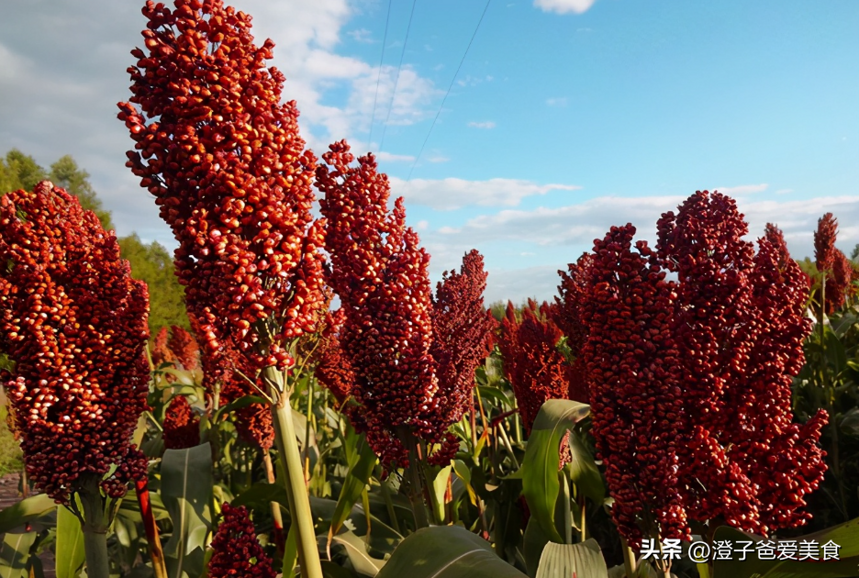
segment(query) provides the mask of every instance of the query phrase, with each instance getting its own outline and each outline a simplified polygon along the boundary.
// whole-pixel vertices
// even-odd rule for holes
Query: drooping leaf
[[[560,459],[559,449],[561,441],[567,432],[588,415],[590,409],[588,405],[569,400],[552,399],[545,402],[536,416],[529,439],[521,469],[524,495],[532,515],[536,518],[544,533],[553,541],[563,543],[562,538],[555,526],[554,517],[555,508],[560,489],[558,474]]]
[[[419,530],[404,540],[378,574],[377,578],[523,578],[526,576],[496,555],[488,542],[459,526],[438,526]]]
[[[27,578],[27,571],[30,549],[34,542],[37,536],[37,532],[29,532],[20,534],[6,533],[0,551],[0,578]]]
[[[201,575],[203,569],[204,547],[205,538],[211,527],[211,514],[209,505],[211,500],[213,482],[211,449],[208,442],[191,448],[178,450],[166,450],[162,462],[161,474],[162,478],[161,495],[173,523],[173,533],[164,548],[169,578],[194,578]]]
[[[47,514],[51,513],[57,506],[55,502],[45,494],[38,494],[24,499],[0,511],[0,533],[6,533],[16,528]]]
[[[56,548],[56,578],[76,578],[79,574],[85,558],[83,535],[80,522],[76,516],[65,507],[59,507],[57,513]]]
[[[336,546],[342,546],[343,552],[348,559],[352,567],[358,574],[372,578],[378,575],[379,571],[385,566],[385,560],[373,557],[368,550],[368,546],[364,539],[350,531],[346,531],[334,536],[332,540],[332,549]]]
[[[570,464],[570,476],[572,481],[583,494],[599,505],[603,503],[606,493],[606,488],[593,456],[574,432],[568,437],[572,460]]]
[[[347,430],[347,448],[351,445],[352,440],[348,438],[355,437],[359,438],[355,444],[355,450],[352,454],[349,465],[349,470],[344,481],[331,522],[329,533],[329,541],[338,532],[357,501],[369,480],[377,460],[376,455],[368,444],[364,435],[358,435],[350,426]]]
[[[558,544],[550,542],[546,544],[542,554],[536,578],[569,578],[573,576],[577,578],[606,578],[608,571],[607,566],[599,546],[595,540],[589,539],[584,542],[575,544]]]

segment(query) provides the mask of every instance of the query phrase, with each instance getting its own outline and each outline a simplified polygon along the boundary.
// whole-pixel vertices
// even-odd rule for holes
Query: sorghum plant
[[[14,413],[28,475],[38,488],[76,513],[84,528],[88,574],[96,578],[106,578],[108,572],[105,533],[111,521],[112,501],[125,495],[129,481],[146,478],[147,459],[130,443],[140,415],[147,407],[149,368],[145,353],[147,336],[148,295],[145,283],[131,279],[129,264],[121,260],[115,233],[104,231],[94,213],[82,209],[77,199],[44,180],[31,192],[20,190],[6,194],[0,201],[0,281],[0,348],[16,365],[0,374]],[[79,511],[74,496],[78,495],[84,511]]]
[[[168,449],[183,449],[193,447],[200,443],[200,417],[195,416],[192,408],[184,395],[178,395],[171,400],[166,410],[164,420],[162,424],[164,446]]]
[[[570,387],[570,364],[556,346],[564,335],[552,319],[549,305],[545,303],[540,307],[530,299],[527,306],[523,308],[521,323],[517,318],[513,304],[508,302],[505,318],[502,319],[497,343],[504,359],[504,372],[513,389],[525,431],[529,434],[534,421],[540,408],[547,399],[568,399]]]
[[[785,249],[762,239],[756,256],[753,244],[742,240],[749,230],[733,200],[721,194],[704,192],[694,194],[675,213],[666,213],[658,223],[658,252],[663,265],[678,276],[677,298],[674,305],[674,334],[679,348],[690,437],[680,474],[687,476],[689,518],[700,520],[722,520],[743,530],[766,534],[776,529],[801,525],[809,516],[803,512],[804,496],[817,487],[826,468],[817,442],[827,418],[825,410],[801,426],[791,424],[790,383],[805,361],[802,345],[812,326],[804,314],[806,287],[797,264],[779,259]]]
[[[355,380],[355,375],[349,358],[344,351],[341,344],[339,335],[345,320],[344,310],[340,308],[328,315],[329,319],[320,336],[321,341],[318,348],[314,354],[315,362],[315,375],[319,382],[331,392],[338,404],[342,405],[351,395],[351,391]]]
[[[275,578],[276,573],[273,568],[272,562],[256,539],[255,528],[245,507],[236,508],[225,502],[222,508],[223,519],[212,542],[211,547],[214,553],[208,564],[208,576],[212,578],[229,578],[233,577],[252,578]]]
[[[805,424],[792,423],[790,384],[804,362],[802,344],[811,327],[804,314],[808,287],[797,264],[789,256],[780,230],[770,224],[756,251],[753,245],[743,240],[749,229],[730,198],[704,191],[691,196],[677,211],[664,214],[658,224],[658,243],[655,251],[640,241],[633,246],[634,227],[616,227],[564,276],[560,304],[563,319],[582,320],[581,328],[570,333],[584,336],[579,358],[585,361],[593,419],[593,431],[615,502],[611,512],[622,535],[634,546],[644,537],[688,537],[688,521],[722,523],[761,534],[805,523],[805,496],[819,486],[826,466],[818,442],[827,417],[823,410]],[[665,280],[670,271],[677,280]]]
[[[127,164],[155,198],[179,245],[175,252],[176,272],[185,288],[187,309],[198,326],[208,372],[216,364],[228,364],[232,349],[244,358],[243,371],[253,386],[260,375],[273,402],[272,412],[281,436],[276,442],[285,462],[292,517],[299,525],[299,548],[303,575],[321,575],[307,496],[288,402],[295,340],[306,332],[314,332],[323,305],[321,252],[323,223],[314,220],[310,210],[314,199],[312,180],[316,160],[299,135],[295,102],[281,103],[284,74],[266,66],[274,45],[269,39],[257,47],[251,35],[251,17],[217,0],[175,0],[174,8],[148,1],[142,11],[148,20],[144,49],[131,51],[138,63],[129,69],[132,81],[130,103],[120,103],[119,118],[125,122],[135,143]]]
[[[849,296],[855,293],[852,284],[857,278],[857,272],[854,268],[852,263],[841,250],[835,247],[838,231],[838,222],[832,213],[827,213],[818,220],[818,227],[814,234],[815,262],[817,269],[821,273],[820,283],[816,286],[818,306],[823,302],[823,309],[828,316],[844,306]]]
[[[671,313],[674,283],[667,281],[650,248],[642,241],[633,246],[634,226],[613,227],[605,238],[596,242],[588,266],[586,297],[582,302],[582,318],[587,320],[587,333],[579,357],[585,361],[589,383],[593,434],[605,463],[608,486],[614,501],[612,516],[622,536],[637,547],[642,537],[686,539],[690,537],[678,473],[681,452],[678,426],[684,415],[677,345],[673,333]]]
[[[392,213],[388,211],[389,187],[386,175],[378,173],[373,155],[358,158],[358,166],[350,166],[354,159],[345,140],[331,145],[317,171],[317,186],[326,196],[319,201],[323,215],[329,220],[325,246],[331,257],[332,270],[328,281],[341,300],[345,320],[338,338],[352,365],[356,379],[350,391],[360,409],[352,412],[356,429],[366,432],[368,441],[384,463],[404,466],[415,459],[447,464],[458,446],[446,431],[467,409],[475,370],[485,350],[489,326],[481,298],[486,276],[482,269],[482,258],[475,252],[466,255],[461,273],[446,273],[433,300],[427,269],[430,256],[419,245],[418,235],[406,225],[403,198],[397,199]],[[424,445],[437,446],[433,452]],[[415,473],[419,463],[409,470]]]

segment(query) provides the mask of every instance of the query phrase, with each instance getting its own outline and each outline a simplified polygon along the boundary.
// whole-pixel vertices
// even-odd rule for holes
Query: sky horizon
[[[848,255],[859,240],[859,71],[859,3],[843,0],[817,5],[797,1],[723,2],[712,6],[672,1],[648,3],[625,0],[420,1],[346,0],[286,1],[237,0],[226,3],[254,15],[254,41],[274,40],[274,64],[287,76],[283,96],[297,101],[302,135],[319,157],[331,142],[347,139],[357,156],[371,150],[392,182],[392,197],[405,196],[408,220],[431,255],[432,279],[460,265],[463,253],[475,247],[485,256],[489,276],[486,300],[552,299],[559,281],[557,270],[574,261],[613,225],[635,224],[642,239],[654,241],[656,220],[697,190],[718,190],[735,198],[750,224],[750,241],[762,235],[767,221],[780,225],[795,259],[813,255],[813,234],[818,218],[831,211],[840,222],[837,246]],[[13,0],[0,26],[0,155],[16,147],[45,166],[70,153],[85,170],[122,236],[136,231],[143,240],[175,245],[151,198],[123,163],[132,142],[117,115],[116,103],[129,98],[130,49],[142,45],[142,1]]]

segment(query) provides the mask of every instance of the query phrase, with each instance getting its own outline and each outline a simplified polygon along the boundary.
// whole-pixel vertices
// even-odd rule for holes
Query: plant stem
[[[100,532],[84,529],[83,533],[86,564],[86,572],[88,578],[109,578],[109,563],[106,532]]]
[[[167,573],[165,560],[158,529],[151,506],[148,488],[148,480],[145,478],[136,482],[136,494],[147,539],[149,553],[152,561],[154,574],[156,578],[167,578]]]
[[[636,578],[636,575],[638,567],[636,556],[631,548],[625,538],[621,537],[623,558],[626,578]]]
[[[561,475],[562,481],[561,485],[564,510],[564,536],[566,544],[572,544],[572,535],[573,521],[571,509],[571,505],[570,484],[569,479],[565,472]]]
[[[287,385],[286,375],[277,371],[274,367],[267,367],[262,373],[272,398],[278,400],[272,407],[273,424],[275,428],[275,439],[285,471],[283,482],[289,502],[291,520],[297,531],[297,545],[302,578],[322,578],[322,573],[309,499],[306,487],[289,397],[290,389]]]
[[[310,450],[310,438],[313,401],[313,387],[314,379],[310,376],[307,383],[307,406],[306,410],[305,441],[303,449],[303,458],[305,483],[308,488],[311,479],[310,464],[310,458],[309,454]]]
[[[501,439],[506,449],[510,455],[515,469],[516,470],[520,469],[520,465],[516,457],[511,444],[508,436],[504,427],[504,420],[498,424],[498,430],[500,434]]]
[[[88,476],[83,482],[78,494],[80,498],[83,511],[82,530],[84,542],[87,578],[109,578],[110,574],[107,538],[108,523],[105,519],[104,502],[101,495],[97,476]]]
[[[271,502],[271,506],[273,525],[273,536],[278,552],[282,556],[285,545],[284,541],[283,522],[281,507],[278,502]],[[268,483],[273,484],[276,482],[276,478],[273,465],[270,454],[268,450],[263,450],[263,459]]]
[[[587,501],[584,495],[579,495],[579,504],[581,516],[580,526],[581,528],[581,541],[584,542],[587,538],[586,505]]]
[[[397,533],[402,534],[396,515],[388,484],[386,480],[380,480],[380,485],[381,491],[391,522],[392,526]]]
[[[410,431],[404,430],[402,437],[406,438],[409,458],[409,467],[405,469],[408,480],[408,486],[407,493],[413,512],[415,520],[415,529],[421,529],[429,526],[429,521],[426,504],[423,498],[423,483],[421,474],[419,470],[421,462],[421,457],[418,452],[416,440],[414,436]]]

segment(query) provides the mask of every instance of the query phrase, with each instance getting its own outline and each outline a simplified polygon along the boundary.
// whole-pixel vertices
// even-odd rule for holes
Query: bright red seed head
[[[261,47],[252,42],[250,16],[225,5],[222,1],[175,0],[173,8],[149,1],[143,11],[149,22],[143,32],[145,48],[132,51],[138,62],[130,68],[132,99],[120,105],[119,118],[124,121],[135,144],[127,165],[155,197],[163,218],[171,227],[179,245],[175,253],[177,274],[185,289],[186,303],[200,330],[197,335],[207,355],[221,357],[223,348],[234,346],[250,360],[253,371],[272,365],[284,370],[289,367],[288,343],[306,332],[315,332],[322,299],[322,223],[314,221],[311,210],[314,199],[312,182],[315,159],[299,135],[295,102],[280,103],[284,75],[265,64],[272,56],[273,43],[267,40]]]
[[[139,417],[147,407],[149,368],[145,353],[148,330],[148,293],[145,283],[131,279],[129,264],[121,259],[115,234],[103,230],[95,214],[83,210],[76,198],[44,180],[31,192],[21,190],[9,193],[0,199],[0,318],[0,348],[16,363],[13,370],[2,372],[2,380],[14,413],[28,474],[40,490],[66,505],[85,476],[104,477],[115,464],[117,470],[100,485],[109,496],[124,496],[128,482],[146,475],[147,461],[130,442]]]
[[[200,444],[200,434],[199,417],[194,415],[193,410],[185,396],[180,395],[173,398],[167,408],[162,426],[164,431],[162,437],[166,449],[183,449],[193,447]]]
[[[446,430],[461,414],[472,381],[475,361],[484,352],[487,327],[481,294],[485,279],[481,258],[475,253],[467,255],[461,272],[445,276],[434,302],[428,275],[429,254],[420,247],[417,234],[405,225],[405,210],[402,198],[396,200],[393,211],[387,210],[390,193],[387,177],[377,172],[374,156],[359,157],[357,166],[351,166],[355,159],[345,141],[334,143],[323,157],[326,164],[317,168],[317,186],[325,195],[319,204],[328,224],[325,246],[331,257],[332,273],[328,280],[342,302],[344,322],[338,338],[356,376],[350,392],[360,408],[353,419],[385,462],[405,463],[404,435],[415,436],[430,443],[442,443],[445,448],[430,460],[444,461],[453,446]],[[461,301],[453,303],[454,296],[461,296]]]
[[[276,574],[272,562],[257,540],[254,526],[245,507],[235,508],[224,502],[222,511],[223,519],[212,541],[211,547],[214,553],[208,564],[208,575],[212,578],[275,578]]]

